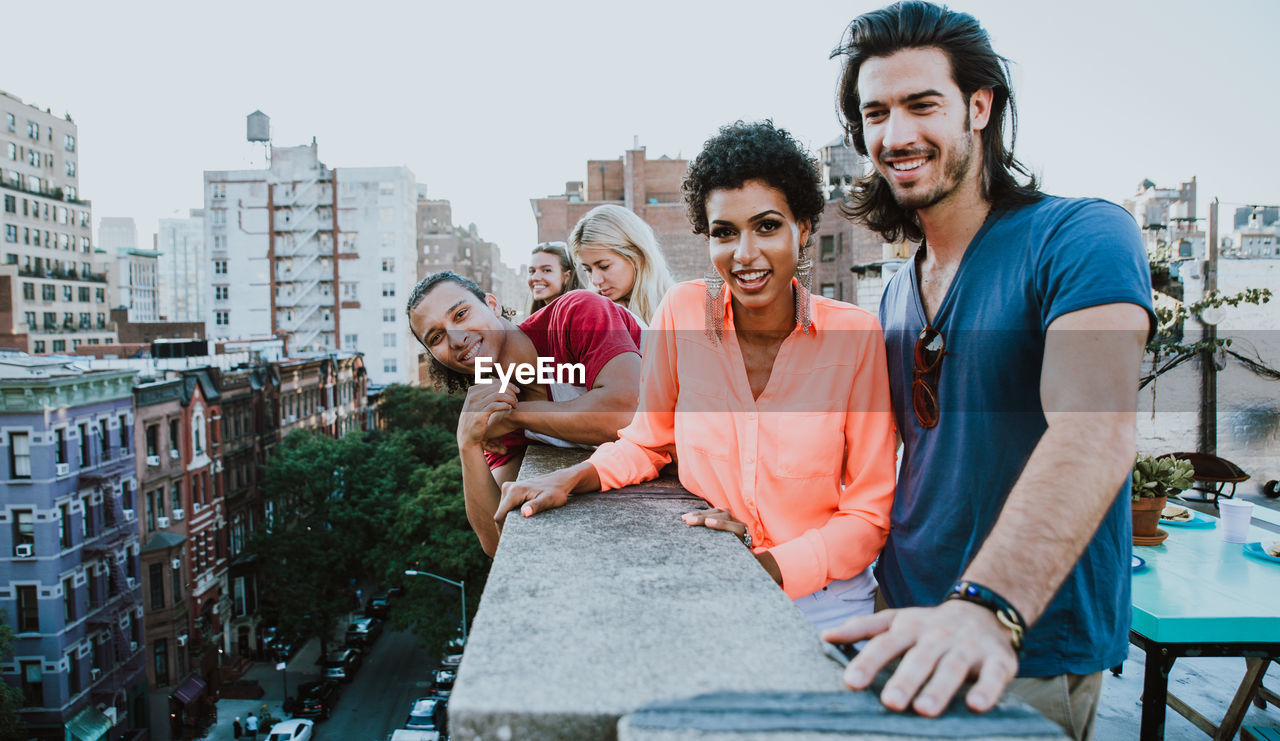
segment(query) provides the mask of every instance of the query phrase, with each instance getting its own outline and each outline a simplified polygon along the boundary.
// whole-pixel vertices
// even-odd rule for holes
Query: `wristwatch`
[[[752,546],[752,538],[748,528],[743,534],[742,539],[745,546],[750,549]]]

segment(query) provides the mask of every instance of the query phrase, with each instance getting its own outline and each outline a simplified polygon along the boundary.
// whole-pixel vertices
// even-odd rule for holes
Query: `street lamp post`
[[[454,581],[429,572],[414,570],[405,570],[405,575],[416,576],[424,576],[431,577],[459,588],[462,594],[462,635],[464,646],[467,639],[466,612],[465,603],[465,581]]]

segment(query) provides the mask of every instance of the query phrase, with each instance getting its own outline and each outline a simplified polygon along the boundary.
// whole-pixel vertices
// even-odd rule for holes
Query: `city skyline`
[[[827,58],[850,20],[881,2],[809,2],[779,14],[776,5],[748,1],[729,8],[658,1],[626,12],[583,3],[474,6],[368,2],[357,13],[338,3],[277,6],[234,2],[198,12],[156,3],[131,3],[128,22],[119,8],[76,1],[51,33],[10,34],[8,72],[0,88],[39,108],[72,115],[80,131],[81,196],[93,201],[94,220],[125,215],[137,220],[140,247],[148,247],[159,220],[201,207],[203,171],[265,166],[263,149],[245,142],[245,116],[257,108],[269,114],[277,147],[318,142],[320,159],[332,167],[408,166],[431,197],[449,199],[458,225],[473,223],[513,267],[525,260],[537,237],[530,199],[561,192],[566,181],[584,179],[586,160],[618,158],[637,139],[651,157],[692,157],[718,126],[733,120],[771,118],[815,151],[840,135],[833,96],[840,64]],[[1145,178],[1165,188],[1197,176],[1202,218],[1215,195],[1224,201],[1224,234],[1235,205],[1280,203],[1280,151],[1264,135],[1280,111],[1267,71],[1276,68],[1267,32],[1280,22],[1280,7],[1258,0],[1237,0],[1207,8],[1193,2],[1057,5],[967,0],[951,5],[976,15],[1011,62],[1020,117],[1016,151],[1052,193],[1126,199]],[[37,29],[49,23],[35,5],[5,9],[14,28]]]

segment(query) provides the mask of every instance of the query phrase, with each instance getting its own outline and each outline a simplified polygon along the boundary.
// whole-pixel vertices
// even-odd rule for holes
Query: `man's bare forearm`
[[[468,521],[479,539],[485,553],[492,557],[496,551],[500,532],[493,518],[501,497],[501,491],[488,465],[482,447],[477,443],[467,443],[459,446],[459,454],[461,461],[465,505]]]
[[[509,420],[518,427],[572,442],[592,445],[596,445],[616,440],[618,431],[629,424],[634,414],[634,401],[627,410],[625,402],[590,398],[590,393],[571,401],[561,402],[538,401],[522,403],[510,413]]]
[[[986,585],[1008,599],[1031,625],[1040,616],[1092,538],[1130,472],[1134,455],[1134,414],[1078,412],[1066,415],[1044,433],[1010,494],[990,534],[964,573],[964,578]]]

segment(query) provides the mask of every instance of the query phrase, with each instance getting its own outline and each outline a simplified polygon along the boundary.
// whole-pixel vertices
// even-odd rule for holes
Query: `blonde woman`
[[[596,292],[627,308],[645,325],[651,321],[662,298],[674,284],[652,229],[638,216],[624,207],[608,204],[591,209],[575,226],[569,236],[570,252],[575,263],[581,266]]]

